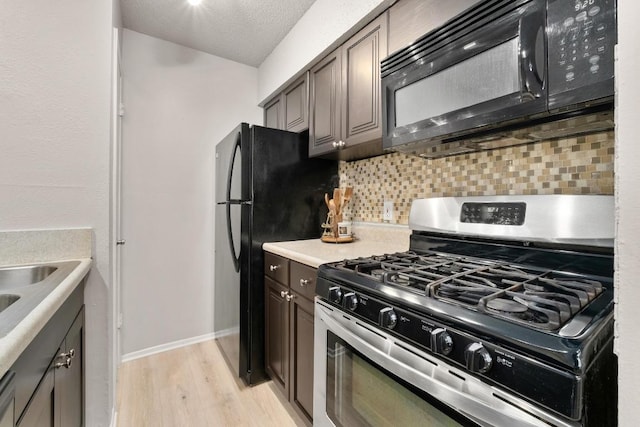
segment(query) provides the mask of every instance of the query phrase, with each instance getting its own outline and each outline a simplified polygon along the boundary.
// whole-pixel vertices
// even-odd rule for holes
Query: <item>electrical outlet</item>
[[[383,215],[383,221],[393,221],[394,217],[394,204],[392,200],[384,200]]]

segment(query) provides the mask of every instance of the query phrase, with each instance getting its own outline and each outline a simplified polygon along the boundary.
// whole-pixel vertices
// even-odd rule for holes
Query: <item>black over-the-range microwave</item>
[[[391,55],[381,62],[383,113],[383,145],[384,149],[423,153],[425,149],[461,140],[489,141],[496,132],[519,129],[590,113],[596,120],[603,117],[611,127],[614,89],[614,50],[617,38],[616,19],[616,0],[482,0],[440,27],[428,33],[406,48]],[[596,129],[593,125],[584,129]]]

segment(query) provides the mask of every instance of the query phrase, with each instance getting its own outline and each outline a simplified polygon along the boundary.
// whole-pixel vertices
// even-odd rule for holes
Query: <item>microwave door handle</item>
[[[531,100],[543,97],[545,88],[545,77],[546,40],[544,32],[545,30],[545,14],[543,10],[534,10],[522,16],[519,27],[520,41],[520,50],[519,55],[521,79],[521,91],[522,97]]]

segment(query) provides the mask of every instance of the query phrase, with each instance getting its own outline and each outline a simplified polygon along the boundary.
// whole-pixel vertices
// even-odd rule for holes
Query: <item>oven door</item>
[[[545,28],[546,22],[545,1],[537,0],[525,2],[520,0],[515,2],[504,2],[495,10],[494,2],[486,2],[466,12],[440,29],[428,34],[408,48],[384,60],[382,64],[383,128],[383,147],[396,150],[400,146],[418,141],[425,147],[436,145],[446,138],[504,125],[514,120],[546,112],[546,47]]]
[[[314,426],[385,426],[404,425],[453,426],[547,426],[551,425],[566,426],[574,425],[553,418],[515,397],[494,388],[458,369],[430,356],[413,346],[398,343],[396,339],[379,329],[365,325],[317,298],[315,306],[314,411]]]

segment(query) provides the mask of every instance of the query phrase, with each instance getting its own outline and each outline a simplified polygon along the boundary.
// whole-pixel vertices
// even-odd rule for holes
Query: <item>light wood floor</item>
[[[295,413],[284,406],[281,395],[270,382],[251,387],[243,386],[235,379],[213,340],[123,363],[120,368],[117,389],[117,427],[148,427],[275,426],[281,427],[303,425]]]

